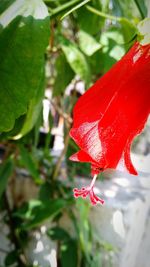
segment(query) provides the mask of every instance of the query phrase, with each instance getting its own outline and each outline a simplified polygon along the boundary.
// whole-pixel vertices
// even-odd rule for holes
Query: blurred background
[[[42,17],[41,5],[45,4],[45,9],[49,12],[48,25],[48,43],[44,56],[45,82],[39,95],[34,97],[26,115],[18,116],[13,127],[5,132],[1,131],[0,140],[0,267],[12,266],[25,267],[149,267],[150,228],[150,120],[148,121],[142,134],[135,139],[132,148],[132,160],[140,175],[135,176],[119,171],[108,170],[99,175],[95,190],[105,201],[105,206],[92,206],[88,199],[74,199],[72,190],[74,187],[88,184],[90,179],[90,164],[72,162],[67,159],[79,149],[69,136],[69,131],[72,124],[72,114],[73,106],[81,95],[116,62],[126,53],[135,41],[137,24],[150,14],[150,5],[149,0],[83,0],[48,0],[42,1],[38,0],[36,4],[39,12]],[[22,71],[27,65],[28,50],[31,54],[38,53],[43,40],[40,35],[35,38],[31,31],[30,39],[25,35],[24,28],[20,26],[20,31],[11,42],[10,51],[16,45],[21,52],[22,47],[19,42],[12,41],[23,35],[24,40],[23,53],[15,52],[14,56],[15,60],[6,62],[10,66],[12,73],[19,56]],[[5,1],[0,2],[0,24],[4,22],[3,17],[13,2],[14,7],[11,19],[16,16],[23,16],[20,6],[21,1]],[[35,59],[29,63],[33,74],[38,81],[38,73],[34,65]],[[8,106],[5,118],[9,112],[13,113],[18,106],[14,104],[12,111],[9,110],[9,100],[6,104],[3,97],[4,107]],[[11,84],[20,83],[18,70]],[[18,103],[21,103],[23,97],[20,92]],[[29,8],[35,1],[29,1]],[[5,36],[0,33],[3,40]]]

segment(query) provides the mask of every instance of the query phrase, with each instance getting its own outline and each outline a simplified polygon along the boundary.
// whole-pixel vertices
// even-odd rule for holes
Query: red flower
[[[150,44],[142,46],[140,43],[136,42],[127,54],[118,62],[83,95],[79,99],[74,108],[73,115],[73,126],[70,132],[70,135],[78,145],[81,150],[69,158],[74,161],[90,162],[95,182],[96,176],[99,172],[109,168],[117,168],[117,166],[119,161],[123,156],[125,165],[130,174],[138,175],[130,159],[130,147],[134,137],[142,131],[150,111]],[[91,186],[79,190],[74,188],[74,193],[75,197],[81,196],[86,197],[89,193],[93,205],[98,202],[103,203],[103,201],[95,195],[93,191],[94,184],[92,180]]]

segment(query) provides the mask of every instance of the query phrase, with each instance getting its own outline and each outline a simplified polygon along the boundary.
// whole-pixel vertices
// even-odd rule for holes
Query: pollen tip
[[[82,197],[83,199],[87,197],[88,194],[90,199],[92,205],[94,206],[98,204],[99,202],[102,206],[104,204],[104,200],[97,196],[95,194],[93,190],[93,187],[89,187],[89,186],[87,187],[82,187],[81,189],[75,188],[73,190],[74,196],[75,198]],[[96,177],[95,178],[96,180]]]
[[[105,202],[102,198],[100,202],[102,205],[105,204]]]

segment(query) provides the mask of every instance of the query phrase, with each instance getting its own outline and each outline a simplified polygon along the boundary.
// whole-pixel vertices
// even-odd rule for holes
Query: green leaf
[[[78,48],[76,44],[72,42],[67,39],[63,38],[60,38],[60,44],[63,51],[65,55],[68,62],[75,73],[79,75],[81,79],[85,81],[87,85],[89,84],[91,79],[91,75],[90,71],[89,66],[84,55],[83,54]]]
[[[55,67],[57,74],[55,79],[53,95],[56,96],[61,95],[61,93],[63,93],[69,83],[70,83],[74,76],[74,72],[73,72],[64,55],[65,54],[60,54],[57,59],[55,65]]]
[[[13,214],[14,217],[17,217],[25,220],[30,219],[32,219],[34,217],[33,213],[34,215],[34,210],[41,206],[42,204],[43,203],[39,200],[38,200],[35,199],[31,200],[27,203],[26,203],[20,208],[15,212]]]
[[[147,14],[147,9],[145,3],[145,1],[143,0],[134,0],[134,1],[136,4],[140,14],[141,14],[141,18],[143,19],[146,18]]]
[[[35,183],[40,184],[44,183],[43,182],[40,177],[40,175],[33,159],[30,153],[25,147],[21,146],[20,147],[20,151],[21,159],[23,163],[33,178],[35,182]]]
[[[114,27],[113,27],[109,29],[109,30],[102,33],[100,41],[103,47],[102,50],[102,54],[103,70],[104,72],[108,71],[116,61],[120,60],[121,58],[125,53],[125,49],[123,45],[124,39],[123,35],[120,30]]]
[[[47,230],[47,235],[53,240],[66,241],[70,239],[70,237],[67,231],[60,227],[54,227]]]
[[[14,126],[12,130],[8,132],[5,132],[1,133],[0,138],[2,139],[0,140],[10,139],[8,138],[13,138],[13,136],[16,136],[21,130],[23,126],[25,119],[26,115],[24,115],[20,116],[20,117],[16,119]]]
[[[86,7],[81,7],[77,12],[77,23],[79,24],[79,28],[90,34],[94,35],[98,33],[101,29],[105,20],[102,17],[101,19],[96,15],[92,13],[88,10],[87,11]],[[98,5],[94,5],[96,9],[98,9]],[[99,2],[100,4],[100,1]]]
[[[78,250],[77,241],[72,239],[67,242],[67,241],[62,244],[60,249],[61,251],[61,261],[62,267],[77,267],[78,259]]]
[[[141,44],[144,45],[150,44],[150,18],[147,18],[145,19],[138,24],[138,38]]]
[[[41,89],[43,93],[43,86],[40,86],[43,75],[44,61],[44,54],[49,38],[49,18],[47,9],[42,0],[35,0],[31,1],[23,0],[22,1],[16,0],[9,0],[6,11],[2,6],[3,12],[0,17],[0,74],[1,77],[0,82],[0,131],[8,131],[12,129],[17,118],[26,113],[31,101],[39,94]],[[0,4],[0,10],[1,8],[1,2]]]
[[[44,202],[45,201],[51,197],[52,193],[52,188],[50,184],[51,183],[46,182],[44,183],[40,186],[39,195],[38,196],[40,200]]]
[[[4,12],[13,2],[13,0],[3,0],[5,1],[1,1],[0,6],[0,14]]]
[[[101,44],[96,41],[93,36],[92,36],[86,32],[82,30],[81,29],[78,33],[79,45],[80,49],[88,56],[90,56],[94,54],[95,52],[101,48]]]
[[[36,95],[35,95],[33,99],[30,100],[28,107],[27,113],[21,116],[17,119],[16,118],[15,124],[12,130],[8,132],[3,132],[0,137],[1,137],[1,140],[6,139],[12,139],[16,140],[23,137],[26,134],[31,130],[37,121],[40,117],[41,112],[42,108],[42,101],[44,93],[44,88],[42,85],[43,83],[44,85],[44,71],[43,74],[43,78],[41,83],[41,86],[37,92],[36,91],[34,92],[38,94]],[[39,129],[38,127],[38,131],[39,133]]]
[[[36,91],[34,96],[29,102],[29,103],[26,116],[25,117],[21,128],[17,133],[17,135],[13,136],[13,139],[17,140],[17,139],[21,138],[26,134],[32,129],[36,122],[39,117],[40,113],[42,109],[42,102],[44,95],[44,68],[43,70],[43,74],[41,79],[41,83],[39,85],[39,89],[38,87]]]
[[[9,252],[6,257],[5,260],[5,266],[11,266],[16,263],[18,258],[18,254],[16,250],[12,250],[14,251]]]
[[[133,24],[124,18],[120,20],[121,31],[122,33],[124,38],[124,42],[126,46],[126,50],[127,49],[131,46],[131,43],[130,43],[133,39],[134,35],[135,37],[137,33],[137,27]]]
[[[11,159],[8,160],[2,164],[0,166],[0,199],[5,189],[9,178],[12,174],[13,170],[13,163]]]
[[[89,220],[90,207],[89,203],[86,202],[81,199],[77,199],[76,206],[77,204],[77,209],[79,213],[79,219],[77,222],[79,230],[80,245],[87,259],[88,261],[89,259],[89,258],[92,246],[91,231],[91,226]]]
[[[103,66],[103,62],[102,57],[103,59],[102,50],[103,49],[99,50],[96,52],[90,57],[89,56],[89,61],[93,76],[94,75],[96,75],[96,79],[99,78],[100,78],[100,77],[103,73],[102,74]]]
[[[54,9],[50,9],[50,13],[52,18],[59,16],[61,13],[65,12],[74,6],[76,6],[78,2],[82,1],[80,0],[73,0],[67,1],[61,0],[62,3],[55,8]],[[49,1],[47,0],[47,4],[48,5],[51,3],[48,3]],[[52,0],[54,1],[56,0]]]
[[[28,222],[23,225],[23,228],[27,229],[31,229],[36,227],[42,223],[47,219],[51,219],[51,220],[58,214],[59,214],[62,209],[65,208],[66,204],[66,201],[62,199],[57,199],[55,200],[48,200],[44,202],[42,202],[41,206],[40,206],[34,211],[33,215],[33,219],[28,221]]]

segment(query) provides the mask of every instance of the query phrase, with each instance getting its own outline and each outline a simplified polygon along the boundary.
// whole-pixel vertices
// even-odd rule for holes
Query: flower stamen
[[[95,176],[94,174],[92,181],[90,185],[86,187],[82,187],[81,189],[76,188],[75,187],[73,191],[74,193],[74,197],[76,198],[80,197],[84,198],[88,197],[86,196],[89,195],[91,203],[93,204],[91,205],[95,205],[99,203],[103,205],[104,204],[104,200],[99,197],[95,195],[94,190],[94,185],[97,178],[97,173]]]

